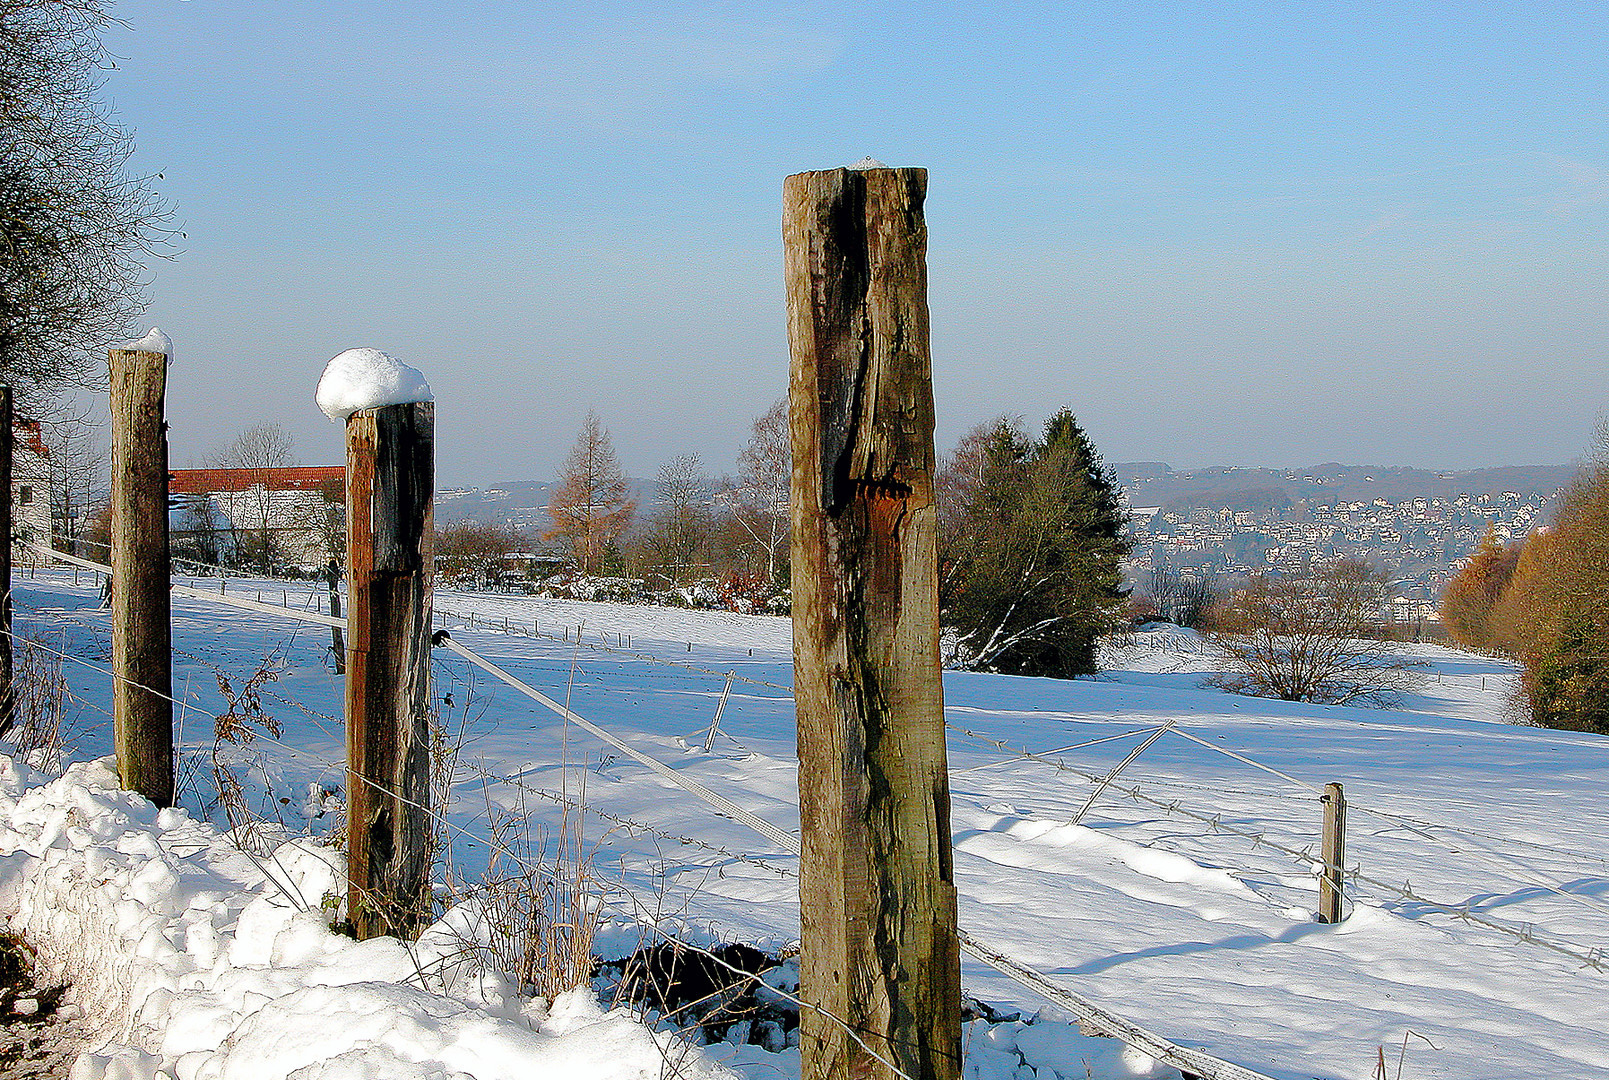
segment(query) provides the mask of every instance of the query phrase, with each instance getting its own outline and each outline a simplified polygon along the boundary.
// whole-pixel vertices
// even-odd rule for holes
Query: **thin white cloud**
[[[1609,204],[1609,169],[1574,160],[1555,158],[1551,163],[1562,184],[1544,200],[1548,211],[1555,216],[1565,218]]]

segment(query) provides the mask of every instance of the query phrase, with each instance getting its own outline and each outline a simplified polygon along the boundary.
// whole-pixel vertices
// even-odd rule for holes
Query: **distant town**
[[[1214,468],[1177,473],[1164,465],[1145,463],[1113,466],[1129,502],[1133,551],[1125,566],[1129,580],[1143,590],[1156,568],[1164,566],[1227,580],[1259,570],[1296,571],[1336,557],[1357,557],[1387,571],[1394,580],[1398,620],[1434,619],[1435,605],[1447,581],[1489,530],[1500,540],[1519,539],[1546,521],[1553,501],[1575,473],[1574,466],[1539,466],[1442,473],[1421,470],[1330,465],[1304,470]]]

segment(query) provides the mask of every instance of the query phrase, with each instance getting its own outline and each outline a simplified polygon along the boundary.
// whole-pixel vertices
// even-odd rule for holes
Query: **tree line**
[[[590,579],[586,589],[605,588],[599,595],[617,595],[592,579],[610,579],[628,595],[654,594],[662,598],[749,610],[785,610],[788,574],[788,495],[791,461],[786,400],[779,400],[751,423],[733,473],[716,477],[697,454],[681,454],[661,465],[641,504],[620,462],[611,435],[595,412],[589,412],[567,455],[547,499],[545,527],[529,531],[512,526],[462,520],[445,523],[437,532],[437,555],[446,573],[464,580],[490,580],[500,562],[515,553],[538,553],[564,562],[548,576]]]
[[[1062,409],[1047,422],[1040,437],[1029,437],[1019,418],[1001,417],[975,426],[944,456],[936,480],[941,602],[948,662],[981,670],[1069,677],[1094,672],[1097,638],[1125,621],[1120,561],[1128,551],[1119,491],[1113,475],[1070,410]],[[744,610],[786,610],[788,596],[790,441],[786,400],[780,400],[752,422],[734,474],[714,479],[696,455],[679,455],[661,466],[643,505],[638,505],[607,431],[596,414],[589,414],[569,452],[547,503],[548,527],[536,533],[466,521],[445,524],[438,534],[438,554],[449,573],[490,580],[489,569],[509,554],[542,549],[564,558],[573,574],[631,579],[660,597],[681,589],[683,597]]]
[[[1446,587],[1441,602],[1441,617],[1452,639],[1467,648],[1509,656],[1520,663],[1522,703],[1533,723],[1549,727],[1609,734],[1609,427],[1600,426],[1591,455],[1558,501],[1554,523],[1506,545],[1490,534]]]

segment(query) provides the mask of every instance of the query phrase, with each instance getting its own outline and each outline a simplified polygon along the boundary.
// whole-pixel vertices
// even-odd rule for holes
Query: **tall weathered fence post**
[[[111,455],[111,587],[114,738],[120,783],[162,807],[172,805],[174,799],[170,578],[168,520],[168,452],[164,414],[167,359],[165,353],[131,348],[110,349]]]
[[[799,173],[785,181],[783,225],[791,366],[793,620],[803,855],[801,862],[801,993],[813,1008],[801,1011],[804,1080],[907,1076],[917,1080],[953,1080],[960,1071],[959,960],[939,654],[932,398],[926,290],[925,170],[880,168]]]
[[[348,760],[349,914],[359,939],[388,934],[410,937],[430,916],[429,732],[428,728],[433,545],[434,405],[425,401],[356,411],[347,419],[348,619],[345,692]]]
[[[1324,869],[1320,884],[1319,921],[1332,924],[1341,922],[1344,916],[1342,884],[1344,869],[1345,801],[1342,784],[1328,783],[1321,798],[1324,808],[1324,826],[1321,855]]]
[[[15,694],[13,682],[14,661],[12,635],[13,620],[12,587],[13,473],[13,396],[10,386],[0,386],[0,737],[7,733],[15,722]]]

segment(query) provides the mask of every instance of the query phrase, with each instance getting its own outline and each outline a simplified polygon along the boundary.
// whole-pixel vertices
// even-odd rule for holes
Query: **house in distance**
[[[344,465],[237,468],[180,469],[169,473],[170,532],[174,561],[181,567],[188,561],[203,571],[212,563],[270,572],[319,572],[332,558],[341,559],[345,546]]]

